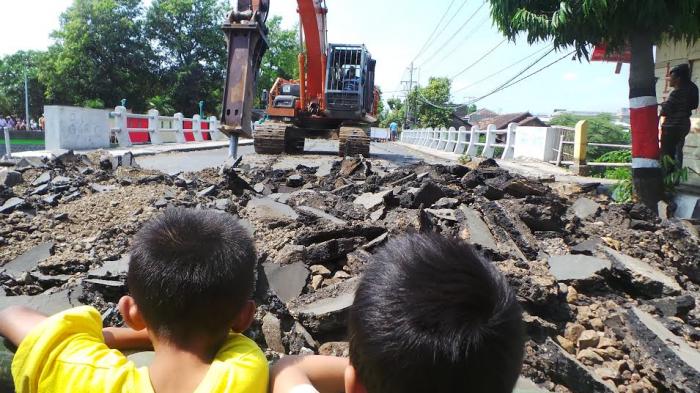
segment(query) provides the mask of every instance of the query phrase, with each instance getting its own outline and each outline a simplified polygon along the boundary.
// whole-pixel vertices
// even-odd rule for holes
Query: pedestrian
[[[40,131],[45,131],[45,123],[46,121],[45,114],[41,114],[43,115],[39,118],[39,128],[42,130]]]
[[[6,119],[7,124],[7,128],[14,129],[16,125],[16,123],[12,116],[7,116]]]
[[[3,128],[7,127],[7,123],[5,119],[1,115],[0,117],[0,130],[5,129]]]
[[[670,73],[670,86],[674,88],[665,102],[661,104],[661,114],[665,119],[662,125],[661,147],[662,155],[671,157],[674,161],[677,169],[683,168],[683,150],[686,137],[690,131],[692,111],[698,108],[699,100],[698,86],[691,81],[691,74],[689,64],[682,64],[673,68]]]
[[[34,131],[35,129],[36,131],[38,126],[37,123],[34,119],[31,119],[30,122],[30,130]]]
[[[396,141],[398,137],[398,125],[396,122],[392,122],[389,126],[391,135],[391,141]]]

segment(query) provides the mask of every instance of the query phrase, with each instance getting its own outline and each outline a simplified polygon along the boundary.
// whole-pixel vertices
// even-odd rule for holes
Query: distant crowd
[[[0,129],[7,128],[11,130],[26,131],[45,131],[45,117],[42,115],[38,120],[30,119],[29,124],[22,118],[16,115],[0,116]]]

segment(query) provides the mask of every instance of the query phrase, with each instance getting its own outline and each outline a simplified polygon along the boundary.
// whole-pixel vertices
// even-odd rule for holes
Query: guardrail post
[[[454,153],[461,155],[465,153],[468,143],[467,138],[468,132],[464,126],[462,126],[457,133],[457,142],[454,151]]]
[[[194,115],[192,119],[193,119],[193,134],[196,142],[203,142],[204,140],[202,133],[201,123],[201,119],[200,115]]]
[[[160,145],[164,143],[160,134],[160,130],[159,111],[155,109],[148,110],[148,130],[150,138],[151,144],[156,145]]]
[[[115,126],[116,136],[120,147],[125,148],[133,146],[130,137],[128,127],[128,116],[127,109],[123,106],[117,106],[115,109],[116,128]]]
[[[574,151],[574,163],[571,169],[576,175],[586,175],[590,172],[586,161],[588,140],[588,128],[589,124],[587,120],[582,120],[577,123],[575,128]]]
[[[481,156],[487,158],[493,158],[495,150],[492,145],[496,143],[497,134],[496,132],[497,130],[495,125],[492,124],[487,127],[486,140]]]
[[[439,134],[439,139],[438,144],[436,148],[437,150],[444,151],[447,145],[449,137],[449,134],[447,129],[443,127],[443,128],[440,129]]]
[[[10,136],[8,127],[3,127],[3,130],[5,142],[6,152],[5,156],[8,160],[12,158],[11,145]]]
[[[218,120],[215,116],[211,116],[208,120],[210,125],[209,130],[212,141],[220,141],[222,138],[222,134],[219,128]]]
[[[501,159],[505,160],[506,159],[514,159],[514,153],[516,134],[517,129],[518,125],[515,123],[510,123],[508,126],[508,132],[506,138],[506,145],[503,153]]]
[[[449,152],[454,152],[456,146],[457,140],[457,132],[455,128],[454,127],[450,127],[448,131],[447,139],[447,143],[444,149],[444,151]]]
[[[181,113],[176,113],[174,116],[175,120],[175,124],[174,126],[175,132],[176,142],[181,144],[186,142],[184,134],[184,115]]]
[[[470,139],[468,145],[467,152],[466,150],[466,155],[470,157],[476,157],[477,149],[477,144],[479,140],[480,133],[479,132],[479,127],[474,125],[471,129],[470,134]]]

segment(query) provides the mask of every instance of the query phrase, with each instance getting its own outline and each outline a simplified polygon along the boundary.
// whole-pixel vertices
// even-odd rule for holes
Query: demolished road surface
[[[695,227],[686,222],[661,219],[641,205],[616,205],[593,185],[545,183],[509,173],[491,160],[461,165],[396,164],[380,159],[348,158],[344,160],[327,156],[275,157],[250,155],[236,167],[170,174],[137,168],[132,160],[116,161],[98,153],[88,157],[67,153],[49,160],[25,160],[3,171],[0,194],[0,307],[21,303],[49,313],[86,303],[101,310],[106,325],[122,325],[115,303],[124,292],[130,240],[143,223],[169,206],[220,210],[240,217],[254,234],[260,261],[255,296],[259,306],[254,326],[247,332],[273,360],[282,354],[315,353],[347,355],[346,317],[358,280],[375,249],[390,238],[408,232],[432,231],[470,241],[505,274],[523,307],[528,336],[523,377],[550,392],[697,392],[699,388],[700,310],[700,248]]]

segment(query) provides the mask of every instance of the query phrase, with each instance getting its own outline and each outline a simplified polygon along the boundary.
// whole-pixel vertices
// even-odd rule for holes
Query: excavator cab
[[[376,61],[372,59],[371,55],[364,45],[348,45],[330,44],[327,57],[326,86],[326,110],[328,117],[347,120],[363,120],[367,114],[372,113],[375,98],[374,91],[374,76]]]

